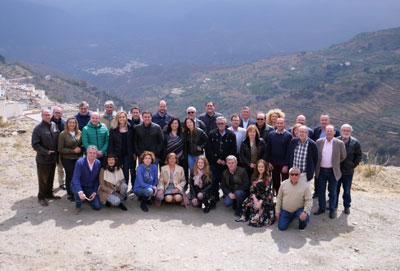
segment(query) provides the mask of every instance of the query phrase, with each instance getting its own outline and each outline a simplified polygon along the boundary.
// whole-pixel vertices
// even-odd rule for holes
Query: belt
[[[330,167],[332,168],[327,168],[321,167],[321,169],[326,170],[332,170],[334,168]]]

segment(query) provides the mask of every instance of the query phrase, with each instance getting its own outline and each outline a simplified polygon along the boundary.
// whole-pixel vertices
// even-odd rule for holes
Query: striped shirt
[[[308,139],[303,143],[301,143],[300,139],[294,151],[294,155],[293,166],[294,167],[298,168],[301,172],[305,172],[306,168],[307,154],[309,139]]]

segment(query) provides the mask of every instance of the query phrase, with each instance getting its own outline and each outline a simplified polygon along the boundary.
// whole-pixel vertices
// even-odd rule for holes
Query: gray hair
[[[341,127],[341,131],[343,128],[350,128],[351,132],[353,132],[353,129],[351,125],[346,123],[347,124],[343,124]]]
[[[89,145],[87,149],[88,152],[90,149],[94,149],[97,153],[98,149],[97,146],[93,145]]]
[[[230,155],[226,157],[226,162],[233,160],[234,161],[237,163],[237,159],[234,155]]]
[[[197,112],[196,108],[193,106],[189,106],[186,110],[187,113],[189,110],[194,110],[192,111]]]
[[[296,167],[292,167],[291,169],[290,167],[289,173],[293,173],[291,172],[296,171],[299,173],[301,172],[300,169],[299,169]]]
[[[82,101],[80,102],[78,107],[81,108],[79,107],[85,106],[89,107],[89,105],[86,101]]]
[[[242,109],[242,111],[246,109],[250,110],[250,107],[248,106],[243,106]]]
[[[223,116],[219,116],[215,119],[217,120],[215,121],[222,120],[226,123],[227,121],[225,117]]]
[[[115,108],[114,102],[110,100],[109,100],[104,103],[104,107],[108,105],[111,105]]]

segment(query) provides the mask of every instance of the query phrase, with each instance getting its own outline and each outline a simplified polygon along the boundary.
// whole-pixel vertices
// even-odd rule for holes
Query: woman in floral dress
[[[257,161],[253,175],[251,178],[250,194],[248,198],[243,202],[242,209],[242,216],[235,221],[240,222],[248,222],[249,226],[258,227],[269,226],[273,224],[275,220],[273,197],[273,193],[271,185],[271,179],[269,174],[267,170],[267,163],[261,159]]]

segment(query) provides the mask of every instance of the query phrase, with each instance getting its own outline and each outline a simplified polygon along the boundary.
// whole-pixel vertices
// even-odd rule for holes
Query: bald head
[[[298,115],[296,119],[296,123],[299,123],[303,125],[306,125],[306,117],[303,115]]]

